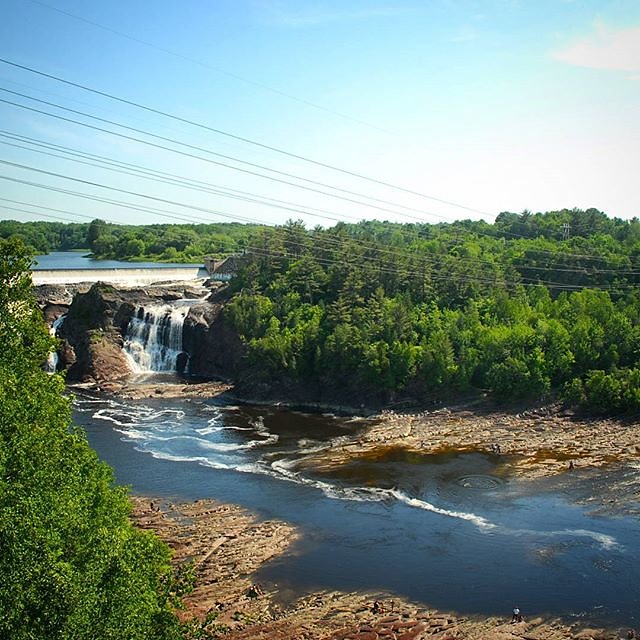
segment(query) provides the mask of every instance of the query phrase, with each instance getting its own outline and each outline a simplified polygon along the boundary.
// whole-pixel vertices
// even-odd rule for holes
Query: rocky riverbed
[[[255,573],[263,564],[287,551],[299,535],[288,523],[273,520],[261,521],[239,507],[208,500],[179,504],[135,496],[133,518],[138,526],[155,531],[174,551],[174,562],[179,564],[191,561],[195,565],[196,587],[186,599],[186,610],[181,616],[208,634],[200,637],[225,638],[232,640],[262,639],[267,640],[420,640],[424,639],[453,640],[540,640],[580,639],[609,640],[627,636],[628,630],[591,629],[569,626],[558,620],[526,619],[512,624],[509,610],[505,611],[505,617],[467,618],[429,608],[422,604],[410,602],[388,593],[317,592],[285,603],[275,584],[257,584]]]
[[[430,412],[403,413],[384,412],[354,439],[328,452],[306,458],[305,465],[322,471],[334,469],[356,458],[383,456],[396,447],[427,456],[449,451],[484,451],[496,458],[508,473],[529,478],[541,477],[588,467],[603,467],[609,464],[640,461],[640,422],[631,419],[623,420],[588,417],[581,417],[552,406],[541,406],[518,413],[457,409],[441,409]]]

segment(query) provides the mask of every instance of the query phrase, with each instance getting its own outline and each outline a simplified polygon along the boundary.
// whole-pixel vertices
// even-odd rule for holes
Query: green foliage
[[[0,221],[0,238],[19,238],[35,253],[47,253],[53,251],[66,251],[74,249],[89,249],[94,257],[104,259],[114,259],[136,261],[161,261],[181,263],[200,263],[207,254],[220,257],[242,251],[250,236],[260,229],[260,225],[232,223],[199,224],[117,225],[96,219],[88,224],[69,224],[49,222],[34,222],[22,223],[10,220]],[[295,243],[295,236],[290,243]]]
[[[566,210],[544,214],[501,214],[493,225],[467,220],[449,225],[403,225],[367,221],[356,225],[339,224],[332,228],[307,231],[298,223],[288,223],[282,228],[260,230],[249,242],[261,251],[247,254],[244,266],[231,286],[240,293],[226,308],[226,315],[248,347],[248,371],[269,381],[292,381],[315,389],[329,385],[355,397],[364,390],[380,395],[452,393],[461,390],[488,390],[501,401],[558,394],[571,403],[614,412],[637,407],[636,369],[640,367],[640,296],[631,288],[640,283],[633,262],[640,253],[640,222],[611,219],[596,211]],[[561,292],[555,284],[577,289],[589,285],[597,288]],[[571,236],[563,238],[565,224],[571,225]]]
[[[588,408],[606,412],[611,411],[627,411],[640,409],[640,368],[622,369],[614,368],[610,373],[600,370],[589,371],[586,376],[583,395],[580,399],[581,403]]]
[[[90,246],[95,256],[133,260],[199,262],[205,254],[221,255],[248,249],[240,271],[230,286],[237,295],[224,311],[248,349],[247,374],[271,382],[289,382],[319,389],[329,385],[353,396],[364,391],[381,396],[457,393],[460,389],[488,391],[501,400],[558,394],[570,402],[601,410],[623,411],[635,408],[635,372],[640,366],[640,221],[611,218],[594,209],[565,209],[543,213],[501,213],[493,224],[465,219],[451,224],[400,224],[372,221],[309,230],[298,220],[276,228],[241,224],[120,226],[97,220],[88,225],[0,222],[0,237],[20,236],[39,250]]]
[[[133,527],[128,520],[130,506],[124,489],[114,486],[112,472],[89,447],[83,433],[71,426],[70,404],[60,375],[47,375],[41,367],[53,345],[32,295],[28,270],[31,258],[18,240],[0,241],[0,637],[18,640],[85,638],[118,639],[179,638],[179,625],[173,611],[174,589],[168,548],[153,535]]]

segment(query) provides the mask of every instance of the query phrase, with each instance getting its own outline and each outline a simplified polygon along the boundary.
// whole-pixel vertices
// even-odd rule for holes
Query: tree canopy
[[[543,214],[500,214],[494,224],[472,221],[433,225],[370,222],[309,231],[294,221],[280,228],[263,229],[251,239],[244,266],[234,283],[238,296],[227,306],[227,316],[247,345],[250,378],[339,390],[354,398],[367,393],[386,398],[403,397],[423,398],[464,391],[489,391],[500,400],[556,396],[600,410],[617,411],[640,408],[640,310],[638,254],[640,247],[640,222],[611,219],[596,210],[565,210]]]
[[[29,268],[32,259],[20,241],[0,241],[0,637],[16,640],[69,639],[169,639],[179,637],[179,625],[174,613],[169,549],[152,534],[133,527],[129,521],[130,505],[124,488],[114,486],[112,472],[91,450],[83,433],[71,425],[70,399],[66,395],[62,377],[45,373],[41,367],[53,345],[31,291]]]
[[[22,223],[11,220],[0,221],[0,238],[19,238],[36,253],[81,249],[91,253],[96,259],[115,259],[129,261],[158,261],[184,263],[201,263],[206,255],[222,257],[242,250],[249,236],[259,225],[232,223],[128,225],[118,225],[96,219],[84,224],[47,222],[32,222]]]

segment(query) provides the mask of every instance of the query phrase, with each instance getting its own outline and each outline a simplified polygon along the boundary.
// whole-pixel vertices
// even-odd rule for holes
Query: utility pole
[[[563,232],[562,238],[563,240],[567,240],[569,238],[570,234],[570,224],[565,222],[562,226]]]

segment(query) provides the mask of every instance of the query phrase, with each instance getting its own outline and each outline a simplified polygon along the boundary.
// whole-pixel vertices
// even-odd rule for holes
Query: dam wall
[[[158,268],[140,268],[84,269],[65,269],[35,270],[31,272],[33,285],[56,284],[75,284],[85,282],[104,282],[126,286],[134,286],[147,285],[158,282],[173,281],[189,281],[207,278],[209,274],[205,268],[194,265],[184,267]]]

